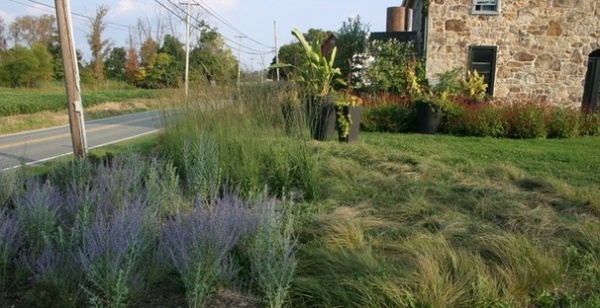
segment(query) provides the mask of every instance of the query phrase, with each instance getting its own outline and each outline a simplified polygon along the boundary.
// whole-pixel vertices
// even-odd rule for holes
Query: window
[[[582,107],[587,111],[591,111],[596,112],[600,111],[600,48],[589,55],[587,72],[585,77],[584,92],[582,102]]]
[[[500,1],[502,0],[473,0],[472,13],[472,14],[485,15],[496,15],[500,13]]]
[[[484,81],[488,86],[486,90],[486,94],[490,97],[493,97],[495,78],[496,64],[497,50],[497,46],[469,46],[469,70],[471,71],[475,70],[484,77]]]

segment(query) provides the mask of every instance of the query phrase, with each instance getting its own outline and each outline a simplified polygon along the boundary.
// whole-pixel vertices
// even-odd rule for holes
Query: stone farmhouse
[[[492,97],[508,101],[531,100],[560,104],[581,105],[600,110],[600,0],[406,0],[404,6],[411,15],[406,17],[406,31],[413,33],[421,55],[426,59],[427,76],[432,80],[440,73],[459,67],[477,71],[484,76],[489,85],[488,92]],[[390,9],[388,7],[388,27]]]

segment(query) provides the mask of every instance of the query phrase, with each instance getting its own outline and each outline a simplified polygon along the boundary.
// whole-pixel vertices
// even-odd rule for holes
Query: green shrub
[[[580,135],[579,131],[581,118],[581,112],[578,110],[573,108],[553,107],[551,111],[548,123],[548,138],[571,138],[576,137]]]
[[[443,130],[451,134],[456,135],[484,137],[497,137],[495,138],[505,137],[506,130],[504,122],[500,116],[501,110],[499,107],[491,104],[483,103],[479,104],[470,104],[462,105],[460,111],[453,116],[447,119],[444,123]]]
[[[381,132],[404,133],[414,132],[416,128],[416,111],[412,105],[393,105],[389,106],[383,106],[365,110],[363,113],[361,121],[361,129],[365,131],[376,132]]]
[[[507,132],[507,137],[518,139],[522,139],[545,138],[547,135],[547,127],[546,123],[547,113],[542,105],[530,103],[516,103],[502,108],[502,118],[506,124]]]
[[[385,42],[379,41],[373,41],[369,47],[369,53],[374,56],[374,60],[363,64],[363,70],[358,73],[360,81],[357,88],[371,92],[382,92],[396,94],[404,93],[411,88],[409,74],[415,75],[421,83],[424,79],[424,72],[422,63],[413,66],[414,46],[410,43],[401,42],[394,40]]]
[[[600,136],[600,113],[594,113],[584,112],[581,116],[580,131],[581,135],[586,136]]]

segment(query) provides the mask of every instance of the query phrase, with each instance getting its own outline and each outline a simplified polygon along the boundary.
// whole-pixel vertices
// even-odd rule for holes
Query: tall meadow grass
[[[191,193],[202,199],[207,199],[226,183],[233,183],[244,196],[252,196],[260,194],[266,187],[272,194],[281,196],[292,192],[309,200],[319,197],[319,181],[316,155],[307,143],[308,132],[303,126],[295,128],[293,132],[287,132],[282,111],[284,102],[280,99],[290,90],[286,84],[269,84],[237,89],[206,88],[197,90],[175,111],[165,115],[166,128],[160,138],[163,152],[172,157],[183,178],[192,189]]]

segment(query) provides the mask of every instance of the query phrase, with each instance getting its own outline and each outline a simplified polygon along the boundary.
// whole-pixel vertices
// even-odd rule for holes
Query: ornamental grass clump
[[[24,299],[28,305],[36,307],[77,307],[80,302],[82,291],[80,287],[83,277],[82,269],[77,260],[75,250],[76,246],[70,234],[59,229],[55,237],[45,239],[44,247],[40,253],[24,255],[20,257],[25,266],[28,277],[28,282],[27,289],[24,293]]]
[[[190,196],[208,202],[217,199],[222,181],[221,168],[219,164],[219,150],[218,143],[211,139],[209,136],[199,135],[193,142],[189,140],[184,140],[181,150],[181,154],[180,171],[183,176],[185,185]]]
[[[14,210],[15,216],[18,217],[20,226],[25,238],[25,248],[28,253],[35,254],[40,253],[43,248],[45,239],[52,236],[57,230],[60,215],[59,210],[62,206],[62,196],[59,190],[47,182],[43,182],[33,179],[31,179],[26,182],[26,189],[22,196],[15,197],[14,202],[15,207]]]
[[[178,205],[182,203],[183,197],[181,193],[180,179],[178,175],[177,170],[173,162],[170,158],[161,159],[153,158],[147,164],[147,170],[144,179],[144,186],[145,194],[141,196],[149,209],[158,217],[168,217],[178,210]]]
[[[12,170],[8,171],[0,171],[0,209],[13,206],[13,198],[22,192],[23,188],[23,184],[25,177],[23,173],[19,170]],[[0,170],[2,167],[0,165]]]
[[[15,216],[14,213],[5,208],[0,208],[0,288],[0,295],[4,295],[10,288],[14,279],[13,275],[15,267],[15,260],[18,252],[21,248],[23,244],[23,234],[20,227],[18,217]]]
[[[109,215],[101,211],[97,211],[90,229],[84,233],[82,244],[78,252],[78,258],[85,277],[84,291],[89,305],[96,307],[127,307],[139,296],[146,286],[143,279],[147,264],[143,262],[152,250],[154,227],[148,217],[144,205],[139,203],[126,203]]]
[[[95,174],[94,185],[98,185],[103,188],[103,195],[106,199],[97,205],[106,210],[119,208],[121,204],[138,200],[146,191],[144,187],[147,166],[138,154],[131,154],[116,157],[103,164],[98,164],[95,168]]]
[[[210,204],[206,204],[199,201],[190,213],[180,213],[171,221],[167,222],[163,230],[163,245],[165,252],[170,258],[185,288],[187,302],[190,307],[202,307],[206,304],[209,297],[221,288],[230,284],[238,269],[231,254],[241,237],[255,228],[258,218],[250,213],[247,203],[230,194]]]
[[[266,87],[256,90],[241,88],[239,92],[229,93],[214,92],[212,99],[220,102],[193,101],[182,107],[185,111],[172,116],[169,120],[172,124],[165,128],[161,136],[161,152],[168,157],[172,157],[183,184],[183,189],[189,196],[206,200],[214,199],[222,193],[221,187],[233,182],[241,196],[253,197],[261,194],[266,186],[271,194],[280,196],[285,192],[297,192],[306,199],[313,200],[319,197],[319,179],[317,155],[306,141],[309,131],[293,133],[301,139],[291,138],[287,135],[281,103],[278,99],[288,87]],[[201,89],[193,95],[205,95],[212,93],[213,89]],[[234,94],[234,105],[230,96]]]
[[[266,200],[258,207],[260,222],[256,231],[243,246],[250,260],[252,276],[265,299],[265,303],[268,307],[275,308],[283,307],[288,297],[288,291],[291,285],[297,264],[296,253],[298,249],[298,242],[296,235],[297,214],[290,204],[281,204],[272,200]]]

